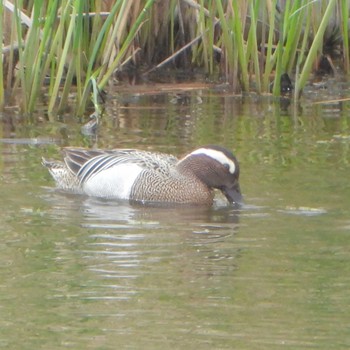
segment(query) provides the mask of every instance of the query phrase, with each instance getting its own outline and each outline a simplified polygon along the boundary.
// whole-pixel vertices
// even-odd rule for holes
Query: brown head
[[[242,204],[242,197],[239,184],[239,175],[240,171],[238,162],[235,156],[228,150],[220,146],[212,145],[207,145],[192,152],[180,161],[179,166],[182,165],[189,170],[207,186],[212,189],[220,189],[230,203]]]

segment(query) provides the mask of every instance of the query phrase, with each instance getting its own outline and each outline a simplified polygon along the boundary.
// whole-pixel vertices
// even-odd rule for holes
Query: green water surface
[[[72,117],[50,123],[43,121],[29,124],[17,116],[4,113],[2,117],[0,152],[0,235],[0,348],[13,349],[319,349],[350,349],[350,180],[350,149],[349,102],[315,104],[316,97],[295,106],[255,97],[241,97],[204,90],[184,93],[180,97],[170,93],[132,95],[113,93],[96,136],[81,135],[79,123]],[[221,197],[212,208],[147,207],[54,192],[52,180],[40,163],[41,156],[58,158],[61,146],[107,147],[131,147],[180,154],[209,143],[221,144],[233,150],[241,163],[241,189],[245,197],[245,206],[240,210],[232,209]]]

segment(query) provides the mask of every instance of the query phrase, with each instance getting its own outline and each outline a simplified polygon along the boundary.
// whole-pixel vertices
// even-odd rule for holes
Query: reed
[[[4,73],[4,69],[3,65],[4,59],[0,60],[0,109],[2,109],[4,105],[4,83],[3,79]],[[3,19],[4,17],[3,12],[4,14],[3,2],[1,2],[0,5],[0,38],[3,38]],[[1,40],[0,43],[0,50],[2,53],[3,49],[3,40]]]
[[[164,0],[160,2],[153,0],[123,0],[105,1],[65,0],[7,1],[0,2],[0,34],[4,39],[0,45],[4,58],[0,64],[0,107],[6,106],[5,96],[17,96],[23,112],[29,115],[33,113],[40,99],[47,98],[48,114],[51,119],[64,112],[72,91],[74,95],[73,114],[79,116],[83,115],[90,104],[98,110],[98,91],[104,89],[115,74],[131,63],[140,70],[153,67],[151,71],[174,65],[186,68],[198,66],[209,76],[219,76],[228,82],[236,92],[251,92],[280,94],[280,77],[284,72],[295,78],[295,97],[298,98],[309,80],[318,59],[323,52],[324,35],[333,18],[339,22],[340,48],[343,54],[344,71],[348,73],[350,68],[348,26],[349,1],[332,0],[326,1],[292,0],[242,0],[232,1],[210,0]]]
[[[317,58],[317,53],[321,51],[323,42],[323,36],[335,5],[337,0],[330,0],[323,15],[315,34],[309,51],[307,55],[299,78],[297,83],[296,94],[298,95],[304,87],[311,72],[312,66]]]
[[[349,38],[348,34],[349,32],[349,2],[347,1],[341,1],[341,17],[342,29],[341,36],[343,40],[343,46],[344,66],[346,71],[349,72],[350,68]]]

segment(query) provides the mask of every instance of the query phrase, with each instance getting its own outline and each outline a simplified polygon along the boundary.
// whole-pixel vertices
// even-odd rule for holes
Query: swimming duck
[[[235,156],[228,150],[220,146],[210,145],[195,150],[180,159],[168,154],[132,149],[95,150],[80,148],[63,148],[63,161],[50,161],[43,158],[42,163],[49,171],[55,181],[58,188],[64,190],[96,197],[121,199],[139,202],[157,202],[199,204],[209,205],[213,203],[214,195],[214,189],[220,190],[230,203],[242,203],[242,197],[239,184],[239,165]]]

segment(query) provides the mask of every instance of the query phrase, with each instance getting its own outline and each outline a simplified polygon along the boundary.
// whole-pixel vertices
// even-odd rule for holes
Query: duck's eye
[[[225,168],[229,171],[230,169],[230,165],[226,163],[224,164],[223,164]]]

